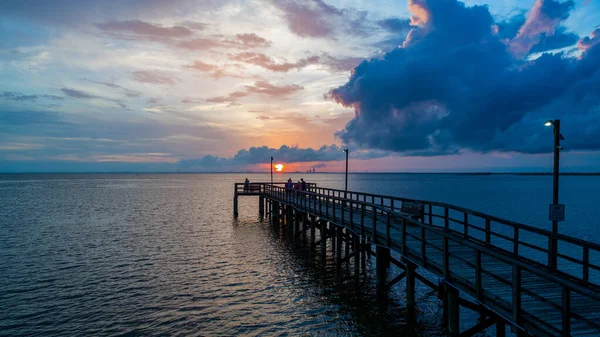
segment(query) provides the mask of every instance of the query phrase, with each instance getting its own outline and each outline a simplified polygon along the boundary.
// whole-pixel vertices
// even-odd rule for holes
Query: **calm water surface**
[[[440,330],[441,314],[435,294],[422,287],[419,291],[419,322],[409,327],[404,320],[402,285],[396,287],[387,306],[374,301],[374,280],[369,276],[357,283],[350,279],[340,284],[333,279],[333,259],[322,265],[304,248],[291,246],[272,231],[272,227],[258,220],[257,198],[240,198],[240,218],[232,219],[233,182],[242,182],[246,176],[252,181],[268,181],[269,175],[205,174],[126,175],[0,175],[0,335],[121,335],[125,336],[152,335],[237,335],[260,336],[295,335],[444,336]],[[551,228],[546,218],[551,195],[551,177],[506,176],[412,175],[350,174],[349,189],[368,192],[447,202],[544,228]],[[561,226],[561,232],[600,243],[599,221],[593,214],[600,201],[600,177],[562,177],[561,201],[567,205],[567,219]],[[332,174],[288,175],[277,176],[278,180],[304,178],[325,187],[343,188],[343,175]]]

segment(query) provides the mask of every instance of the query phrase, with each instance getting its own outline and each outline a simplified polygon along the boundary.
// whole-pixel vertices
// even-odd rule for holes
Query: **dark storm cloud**
[[[380,27],[386,30],[391,33],[398,34],[402,34],[406,35],[411,28],[414,28],[410,24],[410,19],[394,18],[387,18],[389,19],[382,20],[377,22]]]
[[[300,148],[296,146],[291,146],[283,145],[279,148],[270,148],[265,146],[239,150],[233,157],[225,158],[208,155],[198,159],[185,159],[180,161],[179,165],[186,168],[211,168],[234,167],[242,165],[248,165],[269,162],[271,156],[277,160],[284,163],[311,162],[327,162],[344,160],[344,155],[341,147],[335,145],[327,146],[323,146],[317,149],[309,148]],[[373,154],[369,155],[365,155],[365,151],[357,152],[350,150],[350,157],[358,159],[374,158],[388,155],[378,151],[378,156]],[[318,164],[314,167],[325,167]]]
[[[344,142],[368,148],[422,155],[455,153],[463,149],[485,152],[490,151],[546,152],[551,150],[551,130],[542,126],[546,119],[563,118],[564,146],[569,149],[600,149],[600,84],[600,46],[584,43],[583,53],[580,58],[570,58],[562,54],[544,54],[536,60],[526,59],[532,47],[544,40],[541,35],[546,33],[546,40],[568,14],[570,2],[560,3],[538,0],[527,20],[517,31],[512,40],[505,38],[515,33],[515,28],[505,29],[502,37],[494,27],[494,21],[486,6],[467,7],[456,0],[419,1],[420,9],[413,8],[413,22],[419,22],[419,28],[412,30],[404,43],[405,47],[393,50],[381,58],[363,62],[355,68],[351,77],[345,85],[330,91],[329,96],[342,105],[355,108],[356,116],[336,135]],[[520,55],[526,49],[527,55]]]
[[[579,38],[577,34],[571,32],[567,32],[564,27],[559,27],[554,34],[547,36],[546,34],[542,34],[540,42],[535,45],[531,48],[530,53],[536,53],[554,50],[563,48],[573,46],[578,42]]]

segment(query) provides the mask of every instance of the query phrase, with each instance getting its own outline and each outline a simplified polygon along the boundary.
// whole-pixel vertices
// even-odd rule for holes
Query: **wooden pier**
[[[239,196],[259,196],[259,216],[268,216],[277,228],[284,228],[291,237],[309,240],[311,249],[320,248],[323,260],[329,246],[338,264],[352,266],[355,276],[366,271],[366,256],[376,255],[376,280],[378,293],[384,294],[402,279],[406,281],[406,305],[410,316],[416,306],[415,283],[419,281],[438,291],[444,308],[443,323],[450,336],[471,336],[495,324],[497,336],[505,336],[507,326],[518,336],[600,336],[600,245],[448,204],[318,187],[310,183],[306,191],[286,190],[284,183],[235,184],[233,216],[237,216],[237,201]],[[460,331],[460,306],[476,311],[481,318],[465,331]],[[554,242],[558,243],[557,268],[549,268],[548,261],[552,261],[548,247]],[[397,277],[389,279],[389,269],[393,266],[403,270]],[[395,260],[390,252],[395,251],[400,258]]]

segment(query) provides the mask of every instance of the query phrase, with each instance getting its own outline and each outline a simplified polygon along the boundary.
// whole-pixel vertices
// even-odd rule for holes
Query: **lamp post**
[[[270,173],[271,179],[271,187],[273,184],[273,157],[271,157]]]
[[[553,198],[552,205],[559,205],[559,164],[561,146],[560,141],[565,139],[560,132],[560,119],[555,120],[549,120],[543,125],[548,126],[553,126],[554,144],[554,151],[553,186]],[[549,250],[548,265],[550,270],[554,271],[557,267],[557,239],[554,237],[550,239],[549,246]],[[558,220],[552,218],[552,230],[553,234],[558,234]]]
[[[346,159],[345,166],[345,193],[344,198],[348,197],[347,196],[348,178],[348,149],[344,149],[343,151],[345,152],[345,161]]]

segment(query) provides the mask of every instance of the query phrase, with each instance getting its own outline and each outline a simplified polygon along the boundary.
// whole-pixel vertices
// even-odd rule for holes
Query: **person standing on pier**
[[[296,193],[299,197],[301,193],[300,193],[302,189],[302,185],[300,181],[298,181],[295,187],[296,191]]]
[[[248,178],[245,178],[244,187],[244,192],[247,192],[249,187],[249,183],[250,183]]]
[[[307,190],[307,186],[306,183],[302,177],[301,179],[301,189],[302,191],[306,191]]]

